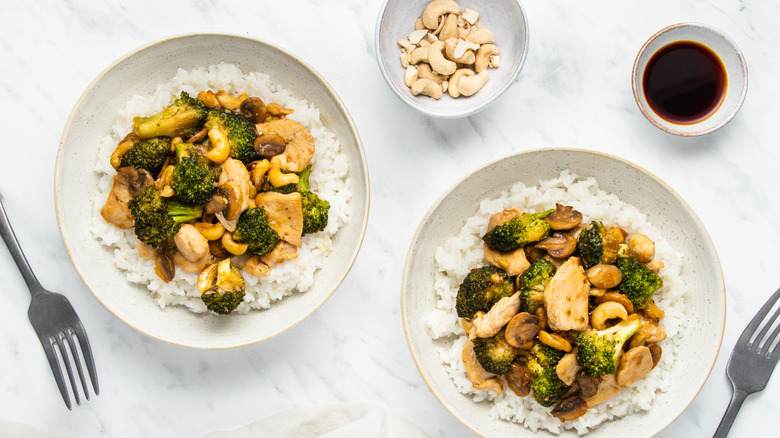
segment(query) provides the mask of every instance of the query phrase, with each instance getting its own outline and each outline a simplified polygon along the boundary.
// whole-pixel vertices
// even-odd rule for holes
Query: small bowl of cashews
[[[427,115],[442,118],[455,118],[469,116],[489,106],[514,82],[525,61],[528,43],[528,28],[525,13],[518,0],[495,0],[486,3],[469,0],[387,0],[382,8],[378,18],[375,37],[376,54],[381,72],[392,90],[406,103]]]

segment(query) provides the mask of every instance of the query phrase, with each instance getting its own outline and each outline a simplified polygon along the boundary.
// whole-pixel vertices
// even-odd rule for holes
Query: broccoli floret
[[[618,257],[618,253],[623,252],[624,247],[623,242],[625,238],[619,228],[615,227],[606,227],[601,222],[594,221],[580,234],[576,247],[585,268],[588,269],[597,264],[613,264]]]
[[[131,200],[128,205],[134,220],[134,231],[139,240],[153,247],[158,248],[171,238],[178,232],[181,223],[202,217],[203,207],[186,205],[164,199],[153,185],[148,185],[145,190]]]
[[[511,364],[514,360],[518,353],[518,350],[507,342],[504,328],[499,333],[489,338],[475,338],[473,341],[475,354],[478,361],[483,368],[487,371],[498,375],[502,375],[507,373]]]
[[[564,352],[548,346],[538,342],[530,349],[527,366],[531,374],[531,387],[535,400],[541,405],[545,407],[551,406],[558,402],[567,387],[560,379],[557,375],[556,366],[563,356]]]
[[[511,296],[514,292],[513,282],[511,277],[503,270],[492,265],[488,265],[471,271],[466,277],[460,285],[456,298],[456,308],[458,316],[464,318],[473,319],[476,312],[481,311],[487,312],[492,306],[495,303],[502,298]]]
[[[181,143],[175,147],[178,161],[173,170],[172,181],[172,187],[177,198],[188,204],[205,204],[217,189],[219,168],[212,167],[208,159],[199,153],[193,144]]]
[[[263,207],[257,208],[250,208],[241,213],[232,236],[236,242],[248,244],[248,251],[260,255],[270,252],[280,240],[278,233],[270,226]]]
[[[623,344],[641,328],[642,322],[638,318],[624,320],[614,326],[598,331],[593,329],[579,334],[576,339],[575,343],[577,347],[577,360],[591,376],[600,376],[616,373],[619,359],[623,352]]]
[[[139,117],[134,120],[134,130],[140,138],[165,137],[190,137],[200,130],[206,117],[206,107],[202,101],[190,97],[188,93],[182,91],[180,96],[175,99],[173,103],[154,115],[144,118]]]
[[[228,314],[238,306],[242,302],[245,295],[245,282],[238,268],[231,265],[229,257],[220,261],[216,267],[216,278],[212,287],[202,293],[201,298],[209,310],[218,314]]]
[[[321,231],[328,225],[328,214],[330,206],[329,202],[320,198],[316,193],[309,190],[309,177],[311,165],[307,165],[302,171],[296,173],[299,178],[298,183],[290,184],[276,188],[272,188],[272,190],[280,193],[287,194],[295,192],[299,192],[301,196],[303,219],[303,224],[302,235]]]
[[[503,252],[512,251],[527,244],[541,240],[549,236],[551,229],[550,223],[543,219],[554,210],[548,210],[537,213],[524,213],[517,217],[513,218],[507,222],[497,226],[483,236],[483,240],[487,245],[491,249]]]
[[[172,139],[168,137],[153,137],[155,138],[142,139],[134,141],[131,149],[126,152],[122,155],[120,167],[132,166],[145,169],[153,175],[158,175],[170,153]]]
[[[250,121],[243,114],[234,112],[230,110],[222,108],[213,108],[208,110],[206,120],[204,125],[208,130],[216,129],[221,131],[228,140],[230,145],[230,157],[248,163],[259,158],[254,148],[254,142],[257,136],[257,130],[255,124]]]
[[[517,278],[517,286],[521,293],[520,297],[522,308],[529,313],[535,313],[538,307],[543,305],[543,296],[545,288],[550,279],[554,276],[556,269],[552,263],[545,259],[539,258]]]
[[[663,280],[651,270],[633,258],[618,258],[615,264],[620,270],[622,274],[622,279],[616,288],[619,292],[627,296],[632,303],[635,309],[644,309],[649,303],[654,292],[663,286]]]

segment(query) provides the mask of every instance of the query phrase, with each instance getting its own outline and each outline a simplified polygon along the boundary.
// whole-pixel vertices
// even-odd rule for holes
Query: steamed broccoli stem
[[[122,155],[120,167],[131,166],[145,169],[153,175],[157,175],[162,168],[171,152],[171,137],[153,137],[155,138],[141,139],[134,142],[132,148]]]
[[[619,359],[622,354],[624,343],[641,328],[642,322],[637,318],[624,320],[613,326],[603,330],[590,330],[579,334],[576,339],[577,353],[577,360],[591,376],[602,376],[616,373]]]
[[[161,111],[149,117],[134,119],[134,130],[140,138],[165,137],[188,137],[193,135],[201,129],[206,116],[206,108],[203,102],[190,97],[188,93],[183,92],[168,106]]]
[[[583,230],[578,239],[576,248],[586,270],[597,264],[610,264],[614,263],[622,249],[624,237],[619,228],[613,227],[606,227],[601,222],[594,221]]]
[[[542,343],[536,342],[529,352],[528,360],[526,365],[531,373],[531,387],[534,398],[539,404],[545,407],[549,407],[558,402],[567,387],[559,378],[556,371],[556,366],[563,356],[564,352],[548,346]]]
[[[502,375],[507,373],[511,364],[514,360],[518,353],[517,349],[507,342],[504,328],[499,333],[489,338],[475,338],[473,341],[475,354],[478,361],[483,368],[487,371],[498,375]]]
[[[263,207],[257,208],[250,208],[241,213],[232,236],[236,242],[248,244],[248,251],[255,254],[260,255],[265,254],[271,251],[281,239],[277,232],[270,226]]]
[[[218,314],[228,314],[233,310],[243,301],[245,294],[245,282],[238,268],[231,265],[229,257],[220,261],[217,265],[217,271],[216,280],[211,288],[201,294],[201,299],[205,303],[208,310]]]
[[[545,238],[550,235],[551,229],[550,223],[543,219],[554,210],[549,210],[537,213],[524,213],[517,217],[513,218],[507,222],[497,226],[483,236],[483,240],[489,248],[497,251],[508,252]]]
[[[203,211],[203,206],[190,206],[174,202],[170,202],[163,198],[153,185],[148,185],[145,190],[131,200],[128,205],[134,220],[134,231],[139,240],[153,247],[158,248],[175,235],[179,230],[181,223],[202,217]]]
[[[651,270],[633,258],[618,258],[615,264],[620,270],[622,274],[622,279],[617,288],[618,291],[626,296],[632,303],[635,309],[643,309],[647,307],[652,297],[653,293],[663,286],[663,280]]]
[[[217,189],[219,168],[211,167],[209,160],[198,152],[194,145],[182,143],[176,146],[178,161],[173,170],[172,181],[172,187],[177,198],[186,203],[194,205],[207,203]]]
[[[241,113],[237,113],[227,109],[221,108],[213,108],[208,110],[207,116],[204,126],[210,130],[215,129],[221,131],[227,138],[230,145],[230,157],[248,163],[260,158],[254,148],[254,142],[257,136],[257,129],[255,125]]]
[[[517,278],[517,286],[521,293],[520,298],[523,311],[534,314],[538,308],[543,305],[543,297],[546,286],[550,279],[554,276],[556,269],[552,263],[545,259],[539,258]]]
[[[471,271],[466,277],[460,285],[456,298],[456,310],[459,317],[464,318],[473,319],[478,311],[488,312],[492,305],[502,298],[511,296],[514,292],[513,280],[505,271],[492,265],[488,265]]]

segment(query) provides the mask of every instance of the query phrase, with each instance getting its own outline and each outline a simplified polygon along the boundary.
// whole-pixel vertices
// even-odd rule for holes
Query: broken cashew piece
[[[458,4],[453,0],[434,0],[426,6],[421,17],[423,25],[427,28],[433,30],[439,28],[439,19],[443,14],[455,13],[459,12],[460,8]]]
[[[413,65],[409,65],[406,69],[404,77],[404,81],[406,86],[411,87],[412,83],[419,79],[418,73],[418,69]]]
[[[449,78],[448,89],[448,93],[454,98],[459,97],[461,93],[458,89],[458,84],[461,78],[465,76],[471,76],[475,74],[472,70],[464,68],[458,70]]]
[[[462,95],[466,96],[470,96],[474,94],[482,88],[486,82],[488,77],[488,71],[481,71],[483,72],[474,75],[461,77],[458,83],[458,90]]]
[[[491,56],[498,55],[498,49],[495,45],[491,44],[485,44],[480,46],[476,53],[474,64],[475,72],[480,73],[488,68],[490,61]]]
[[[443,94],[442,90],[441,85],[429,79],[419,79],[413,83],[411,87],[412,94],[416,96],[422,94],[430,97],[435,100],[439,99]]]
[[[452,75],[457,69],[457,65],[456,63],[445,58],[444,54],[445,44],[443,41],[438,41],[431,44],[428,53],[428,60],[434,72],[444,75]]]

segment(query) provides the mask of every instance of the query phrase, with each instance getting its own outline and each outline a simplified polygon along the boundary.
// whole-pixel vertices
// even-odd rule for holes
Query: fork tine
[[[771,347],[780,332],[780,325],[778,325],[770,335],[766,339],[764,343],[757,352],[761,354],[766,352],[767,356],[772,353]],[[780,308],[773,316],[772,322],[780,315]],[[776,345],[774,350],[780,350]],[[772,324],[772,323],[769,323],[768,326]]]
[[[59,361],[56,354],[54,345],[55,343],[51,337],[42,342],[43,347],[56,382],[62,397],[68,409],[72,411],[72,406],[69,394],[66,388]]]
[[[738,343],[749,346],[753,345],[749,341],[768,313],[780,297],[780,287],[762,307],[745,329],[739,339]]]
[[[767,339],[766,342],[762,342],[764,339],[767,333],[774,323],[780,313],[780,309],[778,309],[766,322],[761,330],[752,343],[758,347],[757,352],[761,353],[770,347],[772,339]]]
[[[95,365],[90,345],[85,330],[80,320],[74,326],[74,332],[77,338],[82,351],[95,395],[99,395],[99,388],[97,374]]]
[[[84,393],[86,399],[90,401],[90,397],[86,381],[79,356],[80,356],[75,344],[72,334],[75,331],[71,328],[64,331],[65,336],[68,342],[68,345],[70,349],[71,355],[74,361],[75,365]]]
[[[61,331],[55,338],[60,351],[61,357],[69,379],[71,388],[73,392],[74,398],[77,405],[80,405],[80,398],[77,384],[76,383],[74,374],[68,357],[68,353],[65,344],[64,335]]]

